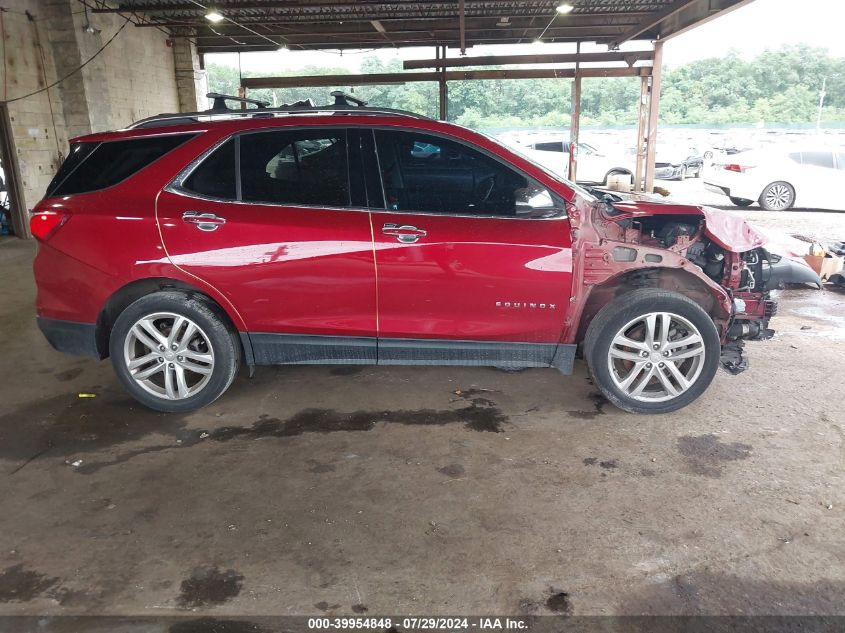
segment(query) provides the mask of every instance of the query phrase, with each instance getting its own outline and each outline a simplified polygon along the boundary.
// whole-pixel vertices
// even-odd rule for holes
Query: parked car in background
[[[705,186],[710,190],[724,193],[734,205],[745,207],[757,202],[763,209],[777,211],[798,207],[845,210],[845,147],[834,148],[805,145],[788,148],[743,152],[730,156],[725,163],[716,163],[705,177]]]
[[[567,137],[556,135],[527,135],[504,137],[502,140],[547,168],[565,177],[569,176],[570,142]],[[621,153],[617,155],[608,155],[587,142],[578,142],[576,182],[605,184],[612,175],[633,175],[633,160]]]
[[[412,114],[343,104],[333,106],[214,111],[153,117],[125,129],[72,139],[69,154],[34,211],[30,226],[39,246],[34,262],[39,327],[56,350],[110,359],[120,381],[134,398],[154,410],[183,413],[211,403],[227,390],[242,364],[470,365],[508,368],[547,367],[571,374],[577,350],[587,362],[596,386],[613,403],[630,412],[665,413],[686,406],[705,391],[720,365],[736,374],[745,367],[742,341],[770,338],[775,304],[768,291],[779,282],[762,235],[738,216],[706,207],[625,200],[570,183],[490,138],[462,127]]]
[[[697,149],[683,146],[662,146],[658,140],[655,164],[655,178],[663,180],[683,180],[688,177],[701,177],[704,163],[704,159]]]

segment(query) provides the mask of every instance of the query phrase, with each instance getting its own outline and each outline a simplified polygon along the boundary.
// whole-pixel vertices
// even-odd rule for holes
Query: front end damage
[[[768,326],[778,307],[770,293],[781,281],[773,265],[780,260],[764,247],[764,237],[741,218],[719,210],[696,206],[648,202],[629,202],[606,198],[597,203],[572,210],[571,217],[576,243],[575,278],[582,280],[580,287],[574,289],[568,336],[577,341],[592,317],[608,301],[628,291],[643,287],[656,287],[686,295],[695,301],[710,314],[720,333],[723,368],[736,375],[749,366],[743,347],[744,341],[769,339],[775,334]]]

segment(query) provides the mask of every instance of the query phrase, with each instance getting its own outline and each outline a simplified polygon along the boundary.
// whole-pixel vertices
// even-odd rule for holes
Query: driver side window
[[[560,206],[556,205],[550,192],[537,182],[490,157],[463,144],[441,137],[413,132],[375,130],[379,164],[388,210],[398,211],[469,215],[539,218],[558,215]]]

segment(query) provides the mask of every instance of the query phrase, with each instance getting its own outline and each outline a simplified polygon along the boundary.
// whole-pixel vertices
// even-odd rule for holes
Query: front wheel
[[[590,323],[584,342],[584,355],[597,386],[607,399],[623,410],[636,413],[668,413],[688,405],[706,390],[717,371],[720,354],[720,340],[715,324],[702,308],[685,296],[658,289],[641,289],[624,294],[603,307]]]
[[[115,322],[110,339],[110,355],[115,371],[126,389],[135,399],[151,409],[166,412],[189,412],[200,408],[214,401],[230,386],[240,365],[240,342],[216,307],[203,298],[175,291],[164,291],[142,297],[126,308]]]
[[[788,183],[779,181],[769,184],[763,191],[759,199],[760,206],[766,210],[773,211],[777,211],[786,210],[793,206],[795,199],[795,189]]]

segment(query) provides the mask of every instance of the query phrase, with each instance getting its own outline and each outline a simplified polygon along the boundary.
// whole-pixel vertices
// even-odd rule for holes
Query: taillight
[[[748,170],[753,168],[753,166],[745,166],[737,164],[727,164],[723,166],[724,171],[725,170],[739,173],[743,173]]]
[[[70,216],[68,212],[47,210],[35,213],[30,220],[30,229],[33,237],[43,242],[47,240],[62,226],[66,223]]]

